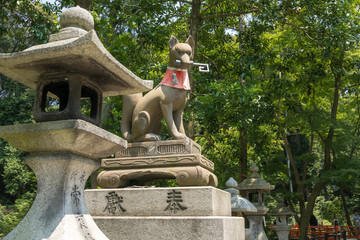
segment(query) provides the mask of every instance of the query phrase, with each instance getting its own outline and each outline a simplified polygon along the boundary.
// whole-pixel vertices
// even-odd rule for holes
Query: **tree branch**
[[[281,99],[279,99],[277,109],[277,111],[274,111],[274,115],[276,120],[277,120],[279,128],[282,133],[282,137],[284,142],[285,150],[288,158],[290,162],[291,167],[294,173],[295,181],[298,187],[298,192],[300,193],[299,197],[299,201],[300,211],[301,213],[303,211],[305,207],[304,190],[304,184],[305,183],[301,182],[300,175],[293,157],[290,145],[288,141],[287,136],[285,130],[282,126],[280,117],[280,113]]]
[[[237,29],[223,25],[219,24],[209,23],[207,24],[206,24],[200,27],[200,29],[201,31],[204,27],[209,26],[216,26],[229,29],[233,30],[238,32],[238,29]]]
[[[323,44],[315,39],[309,35],[309,32],[294,24],[288,22],[284,22],[285,25],[288,25],[295,28],[296,29],[301,31],[312,41],[313,41],[318,44],[322,46],[323,46]]]
[[[323,135],[322,137],[322,135],[317,129],[316,131],[317,135],[319,136],[321,140],[325,142],[325,139]]]
[[[219,0],[219,1],[212,3],[214,4],[209,5],[204,9],[200,15],[202,15],[207,12],[207,11],[221,2],[225,0]]]
[[[303,175],[302,180],[305,181],[306,179],[308,168],[309,163],[310,163],[312,152],[314,140],[314,136],[315,135],[311,134],[310,145],[308,155],[308,157],[303,167]]]
[[[227,17],[234,16],[238,16],[251,13],[258,12],[261,10],[255,9],[253,10],[246,11],[233,13],[224,14],[220,14],[210,15],[202,17],[203,20],[207,19],[216,18]]]
[[[225,78],[221,73],[215,62],[207,56],[201,53],[197,53],[202,56],[211,62],[220,76],[221,78]]]
[[[191,5],[193,3],[190,1],[182,0],[178,0],[178,2],[186,3]]]

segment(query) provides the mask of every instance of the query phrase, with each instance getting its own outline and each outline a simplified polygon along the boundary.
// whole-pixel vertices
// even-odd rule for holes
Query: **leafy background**
[[[293,221],[300,225],[301,231],[300,239],[304,239],[311,214],[315,214],[321,224],[331,224],[336,213],[342,225],[351,225],[351,213],[360,207],[359,163],[360,108],[359,101],[359,82],[360,78],[359,39],[360,34],[359,2],[354,0],[308,0],[286,1],[258,0],[191,0],[123,0],[119,1],[101,0],[64,0],[45,4],[34,0],[0,1],[0,52],[5,53],[20,51],[37,44],[46,43],[49,35],[59,30],[58,18],[62,8],[79,5],[90,10],[95,20],[95,30],[105,46],[114,57],[141,78],[153,80],[157,85],[166,69],[168,47],[167,42],[172,34],[183,42],[190,34],[196,39],[195,62],[209,63],[211,70],[209,74],[200,73],[195,68],[191,72],[191,84],[185,116],[187,135],[201,145],[203,154],[215,163],[215,172],[219,179],[219,187],[224,189],[227,178],[233,177],[240,182],[246,178],[250,164],[257,164],[263,178],[276,186],[275,190],[267,194],[267,205],[272,209],[276,204],[275,197],[282,196],[287,204],[296,214]],[[21,160],[26,156],[1,139],[0,165],[0,234],[6,235],[22,218],[30,207],[36,192],[36,180],[34,174]],[[0,125],[7,125],[33,122],[32,111],[34,92],[0,75]],[[122,100],[121,96],[104,99],[103,128],[120,135],[121,108]],[[271,224],[274,219],[267,217],[267,223]],[[170,136],[164,131],[163,138]],[[271,239],[275,234],[269,233]]]

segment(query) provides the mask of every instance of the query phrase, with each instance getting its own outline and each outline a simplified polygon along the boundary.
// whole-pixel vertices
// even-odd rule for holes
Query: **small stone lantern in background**
[[[236,188],[239,184],[231,177],[225,184],[228,188],[223,191],[228,191],[231,195],[231,200],[232,216],[238,216],[243,217],[243,213],[251,213],[257,212],[257,208],[248,200],[247,199],[240,196],[240,192]],[[251,233],[251,229],[245,228],[245,239],[248,239]]]
[[[275,232],[277,233],[279,240],[287,240],[289,235],[289,233],[292,227],[293,226],[289,225],[288,218],[294,215],[294,214],[285,204],[283,198],[280,197],[278,200],[279,202],[275,209],[268,213],[268,215],[277,217],[276,218],[276,224],[272,227]]]
[[[238,189],[244,192],[246,198],[257,208],[257,212],[250,212],[245,215],[249,221],[250,225],[251,234],[249,238],[251,240],[266,240],[268,239],[265,233],[263,226],[264,217],[269,210],[265,205],[264,192],[267,190],[273,190],[274,186],[269,184],[261,178],[258,172],[259,170],[258,166],[252,165],[250,168],[251,173],[247,179],[246,179],[238,185]]]

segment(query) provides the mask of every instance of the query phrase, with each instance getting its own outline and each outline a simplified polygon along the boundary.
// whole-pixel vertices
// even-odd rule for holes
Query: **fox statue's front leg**
[[[182,134],[179,130],[175,122],[173,114],[173,104],[171,103],[166,104],[162,102],[161,101],[160,105],[163,115],[163,116],[171,134],[174,138],[175,139],[185,139],[187,138],[184,132]]]
[[[161,140],[161,137],[157,134],[150,132],[149,131],[150,124],[151,118],[150,114],[146,111],[142,111],[137,115],[133,121],[133,135],[132,140],[133,142],[148,141],[157,141]],[[161,129],[161,126],[156,127]],[[161,121],[160,120],[159,125],[161,125]]]
[[[182,115],[184,109],[186,105],[186,90],[178,89],[166,86],[161,86],[162,94],[160,104],[161,112],[170,132],[174,139],[186,139],[186,137],[182,122]]]
[[[179,109],[181,110],[178,110],[174,112],[173,111],[173,115],[175,123],[175,124],[177,128],[180,133],[185,134],[185,131],[183,121],[183,113],[184,109]]]
[[[122,114],[121,127],[122,137],[128,141],[132,140],[131,128],[132,124],[132,118],[134,109],[137,104],[143,96],[141,92],[136,94],[124,95],[123,98],[122,110]]]

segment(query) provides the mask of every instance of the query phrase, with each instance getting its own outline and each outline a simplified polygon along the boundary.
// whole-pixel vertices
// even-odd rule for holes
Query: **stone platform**
[[[114,218],[108,217],[93,217],[94,221],[107,237],[112,240],[180,240],[245,240],[245,231],[240,229],[244,229],[244,218],[240,217],[217,217],[210,216],[206,217],[118,217]]]
[[[123,240],[127,239],[136,240],[152,239],[163,240],[179,239],[188,240],[206,240],[210,239],[219,240],[241,240],[245,239],[244,221],[243,217],[231,217],[231,207],[230,194],[215,187],[187,187],[165,188],[134,188],[85,190],[85,199],[91,215],[98,226],[109,239],[114,240]]]
[[[149,181],[160,179],[175,179],[180,186],[217,186],[217,178],[212,172],[214,169],[214,163],[208,159],[201,155],[201,147],[196,143],[190,139],[178,140],[131,143],[128,144],[128,148],[116,154],[114,158],[103,159],[101,165],[105,170],[98,175],[98,182],[101,187],[108,188],[125,187],[131,185],[142,185]]]

